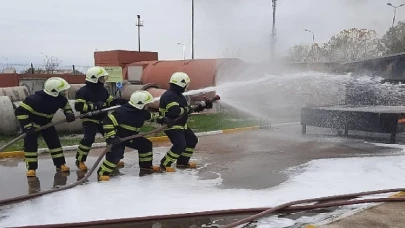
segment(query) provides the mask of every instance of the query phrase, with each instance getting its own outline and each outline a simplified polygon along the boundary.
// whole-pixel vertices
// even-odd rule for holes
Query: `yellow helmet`
[[[60,92],[68,89],[71,87],[69,83],[64,79],[59,77],[52,77],[48,79],[47,79],[44,84],[44,87],[43,91],[47,94],[54,97],[60,96],[59,95]]]
[[[143,109],[145,105],[153,102],[154,101],[153,97],[149,92],[141,90],[140,90],[133,93],[132,94],[130,98],[129,104],[136,108],[141,109]]]
[[[99,80],[99,78],[103,77],[107,78],[109,74],[108,73],[103,67],[96,66],[88,69],[86,73],[86,78],[85,80],[90,82],[93,83],[97,83]]]
[[[174,84],[186,89],[191,81],[189,76],[185,73],[183,72],[177,72],[173,73],[170,79],[169,83]]]

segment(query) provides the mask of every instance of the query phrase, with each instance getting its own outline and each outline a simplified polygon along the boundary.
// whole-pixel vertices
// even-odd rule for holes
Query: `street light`
[[[179,42],[176,44],[181,45],[182,45],[183,59],[184,61],[185,59],[185,44]]]
[[[394,14],[393,18],[392,27],[394,27],[395,20],[396,14],[396,9],[405,5],[405,4],[402,4],[398,6],[395,6],[390,3],[387,3],[387,5],[393,7],[394,9]]]
[[[312,33],[312,36],[313,44],[315,39],[314,32],[313,31],[306,29],[304,31]]]

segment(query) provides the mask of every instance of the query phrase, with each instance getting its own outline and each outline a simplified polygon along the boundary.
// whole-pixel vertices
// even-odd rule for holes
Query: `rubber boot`
[[[81,162],[77,160],[76,161],[75,163],[76,165],[79,169],[79,170],[83,171],[87,171],[88,169],[85,163],[83,162]]]
[[[123,161],[119,161],[117,164],[117,167],[120,168],[125,166],[125,163]]]
[[[68,168],[65,164],[63,165],[59,166],[61,167],[56,167],[57,172],[58,171],[65,172],[69,172],[70,170],[69,166]]]
[[[98,180],[101,181],[109,181],[110,179],[110,177],[108,176],[98,176]]]
[[[197,163],[195,162],[190,162],[186,165],[178,165],[177,163],[176,167],[180,169],[195,168],[197,167]]]
[[[26,176],[29,177],[36,177],[36,171],[34,170],[29,170],[26,172]]]
[[[160,168],[160,171],[170,172],[174,172],[177,170],[175,168],[168,166],[167,167],[162,165],[158,168]]]

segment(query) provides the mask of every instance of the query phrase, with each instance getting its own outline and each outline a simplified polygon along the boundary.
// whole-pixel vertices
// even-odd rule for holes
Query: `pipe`
[[[14,87],[6,87],[0,88],[0,96],[8,96],[12,102],[25,100],[24,99],[28,96],[29,96],[29,92],[26,86],[16,86]]]

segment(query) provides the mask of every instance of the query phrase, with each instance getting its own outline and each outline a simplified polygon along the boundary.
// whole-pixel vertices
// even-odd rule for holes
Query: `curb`
[[[348,211],[339,215],[334,216],[321,221],[314,224],[307,224],[302,227],[304,228],[319,228],[323,226],[337,222],[346,218],[352,216],[356,214],[367,210],[373,207],[375,207],[384,203],[384,202],[380,203],[370,203],[371,205],[366,206],[356,209]],[[387,197],[390,198],[398,198],[403,197],[405,196],[405,192],[397,192]]]
[[[214,131],[202,132],[195,133],[197,137],[214,135],[223,134],[233,133],[242,131],[253,130],[262,128],[264,127],[258,126],[251,126],[253,127],[248,127],[229,129],[218,130]],[[0,152],[0,159],[7,158],[11,158],[24,157],[24,151],[12,151],[10,152]],[[153,142],[165,142],[169,141],[168,137],[166,136],[161,136],[157,137],[149,137],[148,139]],[[78,147],[78,145],[74,145],[70,146],[64,146],[62,147],[63,151],[67,151],[76,150]],[[90,148],[97,148],[106,147],[106,143],[104,142],[102,143],[93,143],[92,147]],[[38,150],[38,154],[40,154],[49,153],[49,152],[48,148],[39,148]]]

